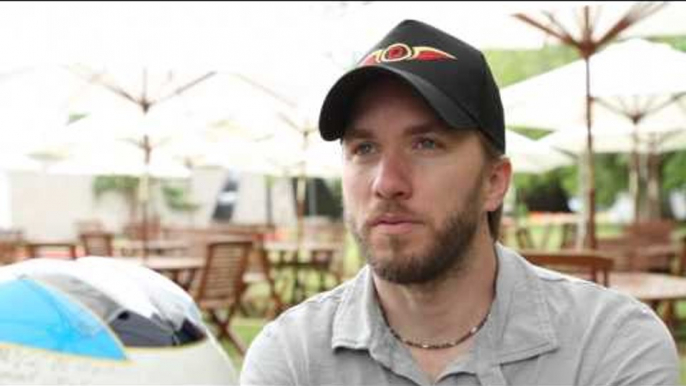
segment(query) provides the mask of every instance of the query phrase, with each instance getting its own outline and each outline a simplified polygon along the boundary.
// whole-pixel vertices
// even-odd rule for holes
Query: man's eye
[[[352,153],[356,155],[363,155],[370,154],[374,149],[374,148],[373,144],[366,142],[365,143],[361,143],[355,146],[354,147]]]
[[[434,140],[429,138],[421,138],[423,139],[419,139],[416,143],[416,147],[420,149],[434,149],[438,147],[438,143]]]

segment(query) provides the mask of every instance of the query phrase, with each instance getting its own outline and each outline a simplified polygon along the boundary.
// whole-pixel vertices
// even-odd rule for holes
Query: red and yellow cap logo
[[[405,61],[416,60],[425,61],[429,61],[451,59],[456,59],[453,55],[432,47],[424,46],[417,46],[411,47],[403,43],[394,43],[383,49],[376,50],[368,55],[365,59],[360,62],[359,67],[383,63]]]

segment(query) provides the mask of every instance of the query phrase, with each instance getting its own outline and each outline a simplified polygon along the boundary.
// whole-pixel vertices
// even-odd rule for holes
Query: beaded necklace
[[[430,350],[444,349],[454,347],[462,343],[472,336],[477,333],[486,322],[487,318],[484,318],[479,324],[471,328],[466,334],[459,338],[451,341],[435,344],[431,344],[427,343],[417,342],[404,338],[397,333],[392,327],[388,326],[390,331],[393,336],[405,344],[413,347]]]

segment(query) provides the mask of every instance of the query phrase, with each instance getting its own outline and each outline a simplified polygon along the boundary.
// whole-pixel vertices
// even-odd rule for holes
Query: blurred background
[[[6,264],[40,255],[67,258],[89,255],[135,258],[178,281],[208,314],[217,310],[203,307],[211,243],[249,240],[252,244],[245,270],[232,279],[241,284],[222,296],[233,299],[222,311],[231,323],[217,327],[238,334],[223,342],[239,365],[242,352],[262,326],[284,309],[349,278],[364,264],[342,222],[339,144],[322,142],[316,128],[319,108],[328,88],[396,24],[409,17],[433,24],[482,50],[501,89],[507,127],[508,156],[513,160],[515,176],[506,200],[501,242],[524,251],[598,250],[611,254],[616,271],[658,274],[685,280],[686,244],[686,7],[678,2],[140,2],[4,2],[0,4],[0,258]],[[680,347],[686,332],[680,322],[686,285],[683,291],[649,300],[668,323]]]

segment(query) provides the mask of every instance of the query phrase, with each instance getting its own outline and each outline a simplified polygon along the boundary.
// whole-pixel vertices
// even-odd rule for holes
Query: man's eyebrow
[[[372,131],[364,128],[348,127],[345,131],[342,140],[360,139],[365,139],[373,137]]]
[[[409,127],[405,133],[407,135],[417,135],[433,133],[440,134],[447,133],[450,131],[438,121],[429,121],[421,123]],[[345,130],[344,139],[365,139],[372,138],[376,135],[370,130],[362,127],[350,127]]]
[[[429,121],[424,123],[423,123],[412,126],[408,129],[407,134],[412,135],[435,133],[437,134],[448,133],[448,128],[436,121]]]

